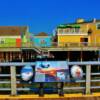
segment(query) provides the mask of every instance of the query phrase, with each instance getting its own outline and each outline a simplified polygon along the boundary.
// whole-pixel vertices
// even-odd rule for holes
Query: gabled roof
[[[0,26],[0,36],[16,36],[24,34],[27,30],[27,26]]]
[[[48,34],[44,32],[41,32],[38,34],[34,36],[48,36]]]

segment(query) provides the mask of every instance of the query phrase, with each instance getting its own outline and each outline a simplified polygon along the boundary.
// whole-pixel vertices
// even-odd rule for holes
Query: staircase
[[[45,56],[49,56],[49,51],[43,48],[34,46],[32,49],[34,49],[37,53]]]

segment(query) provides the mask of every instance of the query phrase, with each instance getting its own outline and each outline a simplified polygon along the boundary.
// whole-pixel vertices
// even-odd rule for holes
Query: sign
[[[34,71],[33,73],[33,69],[30,65],[26,65],[26,66],[22,68],[21,73],[21,78],[23,81],[27,81],[31,80],[32,76],[33,78]]]
[[[81,67],[77,65],[75,65],[71,67],[71,74],[74,80],[79,80],[83,78],[83,71]]]
[[[29,65],[25,65],[21,70],[21,78],[23,81],[30,82],[28,81],[35,82],[76,82],[77,80],[81,80],[83,77],[83,71],[81,67],[77,65],[73,65],[69,70],[69,67],[67,63],[67,61],[36,61],[35,64],[34,69],[33,67]],[[73,77],[70,77],[71,76]]]
[[[35,71],[35,77],[34,82],[69,82],[70,81],[69,78],[70,80],[69,75],[69,68],[66,61],[38,61],[36,62]]]

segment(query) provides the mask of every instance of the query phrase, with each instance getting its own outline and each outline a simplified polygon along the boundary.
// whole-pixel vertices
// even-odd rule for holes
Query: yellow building
[[[65,24],[59,25],[57,28],[57,34],[58,42],[58,46],[65,46],[72,45],[70,46],[83,45],[88,46],[99,45],[100,43],[100,20],[93,19],[92,21],[84,21],[83,19],[79,19],[75,22],[77,23]]]

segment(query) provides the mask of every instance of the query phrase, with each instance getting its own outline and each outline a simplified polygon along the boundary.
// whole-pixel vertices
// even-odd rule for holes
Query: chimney
[[[94,24],[96,22],[96,18],[94,18],[93,21]]]

